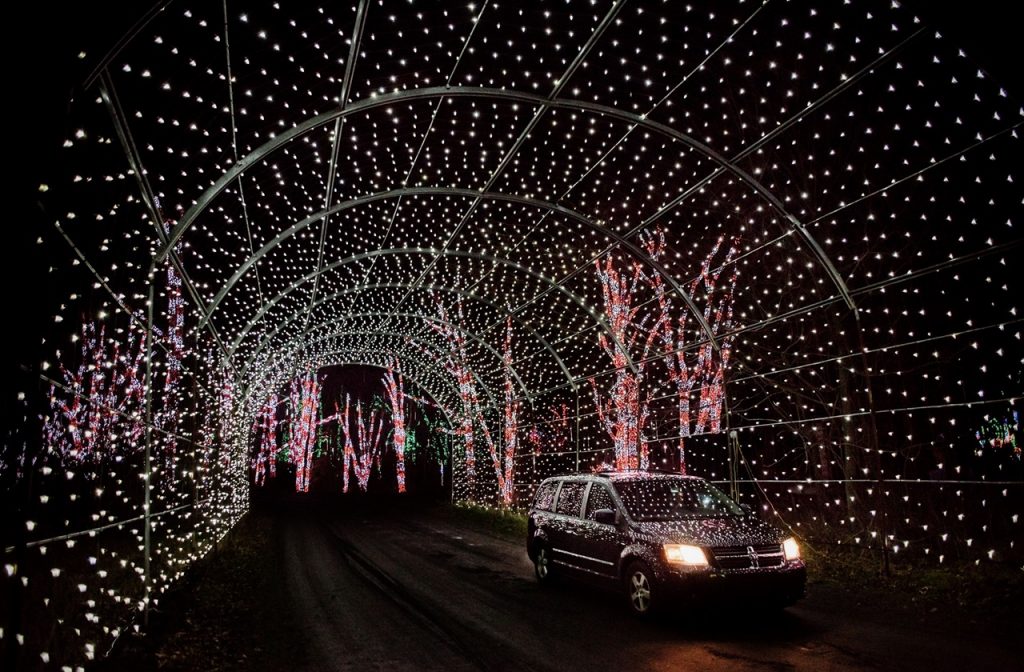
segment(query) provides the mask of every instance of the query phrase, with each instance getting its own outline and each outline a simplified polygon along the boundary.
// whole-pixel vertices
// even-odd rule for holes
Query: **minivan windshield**
[[[679,478],[650,478],[615,482],[615,487],[630,517],[637,521],[661,521],[732,516],[741,516],[745,513],[734,501],[712,485],[703,480]]]

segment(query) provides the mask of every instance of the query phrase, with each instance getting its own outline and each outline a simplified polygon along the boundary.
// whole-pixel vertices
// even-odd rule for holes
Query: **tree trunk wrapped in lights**
[[[518,420],[523,402],[515,400],[511,374],[512,369],[511,338],[512,334],[511,317],[506,319],[506,333],[503,350],[504,398],[504,461],[503,468],[495,464],[497,475],[503,503],[507,506],[511,504],[514,491],[514,483],[515,455],[518,443]]]
[[[355,460],[355,468],[357,480],[361,491],[366,492],[373,464],[379,450],[383,420],[376,409],[371,410],[368,421],[364,423],[361,406],[361,402],[357,401],[356,417],[357,429],[357,439],[359,450]]]
[[[379,460],[379,449],[383,424],[383,419],[376,410],[371,411],[368,422],[364,424],[361,402],[357,401],[356,416],[356,432],[355,447],[352,439],[351,420],[351,397],[346,393],[344,409],[336,414],[344,438],[343,457],[343,492],[349,492],[350,470],[355,474],[358,487],[363,493],[367,490],[369,478],[375,461]]]
[[[442,362],[447,372],[457,380],[460,400],[459,426],[456,432],[463,440],[465,448],[465,463],[467,484],[471,492],[475,484],[476,466],[473,423],[479,406],[477,389],[473,375],[469,366],[464,335],[462,331],[454,328],[448,318],[448,313],[441,299],[434,294],[433,298],[439,313],[441,322],[431,322],[431,328],[444,339],[449,349],[449,356]],[[464,322],[461,299],[456,302],[456,315],[460,327]]]
[[[393,442],[396,459],[396,473],[397,489],[400,494],[406,492],[404,455],[406,440],[406,433],[404,403],[405,399],[404,380],[400,368],[400,364],[396,358],[392,366],[388,366],[383,380],[391,407],[393,430]]]
[[[678,449],[680,471],[686,474],[685,440],[692,435],[703,433],[706,426],[712,434],[721,431],[721,414],[724,390],[724,372],[728,364],[734,335],[729,333],[732,324],[734,292],[739,270],[733,267],[723,288],[720,284],[721,274],[731,263],[737,251],[735,240],[730,246],[722,263],[712,270],[712,264],[726,238],[720,237],[702,262],[700,273],[688,284],[687,291],[696,302],[698,298],[697,292],[702,289],[706,300],[703,316],[711,328],[712,335],[725,334],[719,341],[720,352],[716,353],[708,337],[698,348],[695,363],[693,354],[688,357],[685,348],[690,311],[683,309],[674,326],[671,318],[665,319],[662,325],[661,338],[669,381],[675,385],[679,428]],[[670,316],[673,308],[660,275],[652,274],[650,282],[663,315]],[[644,247],[653,260],[661,259],[665,248],[664,232],[659,229],[644,239]],[[691,431],[691,413],[690,400],[693,389],[698,383],[700,391],[696,421]]]
[[[162,456],[168,466],[163,472],[173,479],[176,471],[172,463],[176,460],[178,429],[183,399],[180,389],[184,371],[183,362],[189,354],[185,344],[185,307],[182,278],[169,257],[166,262],[165,296],[167,301],[166,312],[167,325],[165,335],[156,330],[154,335],[160,338],[165,356],[163,388],[160,396],[161,406],[154,414],[154,426],[162,430],[158,441],[163,445]],[[165,234],[170,232],[176,224],[175,220],[164,216],[159,198],[155,198],[155,205]],[[174,250],[180,259],[183,249],[179,244]]]
[[[712,270],[711,265],[725,239],[721,236],[703,262],[700,275],[691,284],[690,292],[692,296],[703,284],[703,293],[707,297],[704,309],[704,318],[711,328],[712,335],[725,334],[719,341],[720,350],[717,354],[708,338],[700,347],[697,366],[701,373],[701,391],[694,433],[703,433],[706,427],[711,434],[721,431],[721,416],[724,388],[724,372],[728,365],[734,335],[730,333],[732,327],[734,292],[738,277],[738,267],[731,265],[737,250],[735,243],[731,244],[722,263]],[[732,266],[731,270],[723,287],[720,282],[721,275],[726,267]]]
[[[497,480],[499,495],[503,504],[508,507],[512,502],[514,491],[514,460],[517,443],[519,413],[521,409],[521,402],[515,399],[511,375],[511,318],[507,320],[503,357],[504,383],[504,394],[503,451],[499,451],[479,404],[478,400],[474,398],[474,416],[490,455]]]
[[[218,411],[219,433],[221,452],[221,461],[225,467],[230,460],[230,451],[225,448],[231,445],[235,432],[234,418],[235,402],[235,384],[229,371],[223,371],[218,400]]]
[[[256,458],[254,478],[255,484],[261,486],[265,484],[267,476],[271,478],[276,477],[277,426],[277,413],[278,397],[274,392],[263,405],[257,417],[257,424],[260,431],[260,446]]]
[[[344,436],[343,455],[343,492],[347,493],[349,489],[350,469],[354,468],[356,462],[355,455],[355,451],[352,440],[350,422],[351,413],[350,402],[350,397],[347,393],[345,399],[344,411],[336,414],[338,418],[339,425]]]
[[[174,436],[178,425],[181,402],[180,385],[183,373],[183,362],[187,355],[187,350],[184,343],[185,307],[182,291],[182,280],[173,264],[168,261],[166,278],[167,308],[167,333],[164,340],[166,344],[166,359],[161,411],[157,423],[165,432],[165,452],[169,455],[175,452],[177,442]]]
[[[505,371],[505,420],[502,434],[505,440],[504,455],[499,451],[494,438],[480,408],[478,397],[473,396],[473,416],[480,432],[495,470],[495,476],[498,481],[498,493],[505,507],[512,503],[514,489],[516,435],[518,431],[518,420],[521,403],[515,401],[512,384],[512,325],[510,319],[505,332],[505,351],[502,358]]]
[[[291,387],[291,421],[289,449],[291,458],[296,467],[296,492],[308,492],[312,466],[312,456],[317,427],[320,401],[320,390],[315,373],[310,372],[301,378],[293,379]]]
[[[603,399],[595,381],[591,379],[594,402],[599,420],[612,439],[615,453],[615,469],[647,468],[647,451],[642,432],[648,418],[648,395],[641,389],[644,371],[650,350],[668,318],[663,309],[645,315],[639,319],[640,306],[633,307],[637,291],[644,276],[641,265],[635,261],[631,269],[618,269],[612,255],[595,261],[598,278],[601,284],[605,318],[608,322],[611,339],[604,334],[599,335],[599,344],[611,360],[614,372],[614,381],[608,393],[607,399]],[[629,353],[642,338],[642,348],[633,372],[629,365]]]
[[[515,400],[514,389],[512,384],[511,319],[507,319],[502,368],[504,373],[503,454],[499,450],[482,411],[474,378],[468,362],[464,333],[464,317],[461,299],[456,300],[455,317],[457,321],[456,326],[450,321],[448,312],[441,300],[435,295],[434,300],[438,308],[440,321],[431,324],[432,328],[446,341],[450,353],[445,362],[445,368],[457,380],[461,404],[460,427],[457,433],[462,436],[466,447],[466,464],[468,485],[472,488],[475,478],[474,424],[479,427],[480,433],[491,457],[502,502],[506,505],[511,503],[514,490],[514,457],[518,438],[518,419],[522,403]]]

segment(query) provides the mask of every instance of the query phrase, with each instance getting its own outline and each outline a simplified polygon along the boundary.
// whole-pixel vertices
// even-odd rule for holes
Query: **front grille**
[[[760,568],[781,566],[784,562],[784,558],[781,544],[719,547],[711,549],[718,567],[723,570],[746,570]]]

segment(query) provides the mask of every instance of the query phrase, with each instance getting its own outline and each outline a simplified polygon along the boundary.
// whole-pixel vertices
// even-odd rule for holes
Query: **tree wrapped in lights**
[[[277,415],[278,397],[276,393],[272,393],[263,404],[257,416],[257,426],[260,432],[260,443],[255,462],[254,477],[254,484],[261,486],[265,484],[267,476],[271,478],[276,478],[277,426]]]
[[[75,462],[97,461],[109,457],[118,446],[129,448],[137,446],[144,430],[141,411],[145,395],[144,382],[140,374],[145,352],[142,341],[130,329],[123,347],[119,340],[108,341],[104,326],[97,328],[94,322],[86,322],[82,327],[79,365],[73,371],[61,364],[62,386],[50,385],[50,413],[43,421],[44,443],[62,458]]]
[[[710,339],[705,339],[700,348],[696,367],[701,373],[701,389],[698,412],[694,433],[702,433],[706,427],[711,434],[721,432],[721,416],[724,398],[724,375],[728,366],[733,342],[736,335],[732,334],[734,294],[740,270],[731,263],[738,249],[733,240],[721,264],[712,270],[711,265],[725,238],[721,236],[703,262],[700,275],[691,283],[690,292],[692,297],[701,287],[706,298],[704,317],[711,329],[711,336],[723,335],[719,340],[719,353],[715,352]],[[720,276],[727,267],[730,271],[723,286],[720,282]]]
[[[360,492],[366,492],[374,463],[379,464],[383,422],[383,418],[377,409],[372,409],[368,418],[364,421],[361,402],[357,400],[355,442],[353,442],[351,423],[351,397],[346,393],[344,408],[336,414],[344,438],[343,449],[343,492],[347,493],[349,489],[350,469],[355,475]]]
[[[464,333],[465,323],[461,299],[456,299],[455,316],[457,322],[453,324],[449,318],[449,313],[440,298],[434,295],[440,320],[430,323],[432,327],[445,341],[450,353],[444,363],[445,369],[457,380],[461,407],[459,415],[460,425],[456,433],[463,438],[466,449],[467,483],[471,488],[475,480],[474,426],[478,428],[492,461],[501,500],[506,506],[511,503],[514,491],[514,469],[515,453],[518,442],[518,426],[521,402],[515,399],[512,381],[511,318],[506,319],[506,332],[503,346],[502,365],[504,380],[504,410],[502,428],[503,449],[499,449],[482,410],[474,377],[468,362]]]
[[[474,423],[479,405],[478,394],[473,374],[468,362],[465,338],[462,332],[454,327],[449,319],[448,312],[438,295],[432,295],[441,320],[430,322],[431,328],[441,336],[448,347],[449,353],[443,362],[444,369],[456,380],[459,394],[460,406],[457,416],[459,425],[455,432],[463,441],[465,449],[465,462],[467,486],[472,490],[475,484],[476,468],[474,437]],[[464,322],[461,298],[456,301],[456,315],[460,325]]]
[[[175,436],[182,404],[181,384],[184,367],[184,361],[188,354],[184,339],[185,325],[185,305],[182,289],[182,279],[174,265],[169,260],[166,264],[166,281],[165,291],[167,302],[166,314],[167,320],[166,334],[162,338],[163,349],[166,354],[162,399],[162,406],[156,417],[156,423],[164,432],[164,451],[166,459],[173,459],[177,444]],[[174,223],[168,219],[164,224],[165,231]],[[180,254],[181,246],[175,251]]]
[[[711,335],[699,344],[696,354],[688,352],[686,341],[691,313],[684,309],[673,323],[672,317],[673,307],[660,274],[652,274],[649,281],[663,316],[661,338],[669,381],[675,385],[679,434],[678,439],[679,469],[686,474],[685,440],[692,435],[703,433],[706,426],[711,433],[721,432],[721,417],[724,389],[724,372],[728,365],[734,334],[729,333],[732,325],[734,292],[738,277],[738,270],[732,263],[737,251],[736,242],[732,241],[721,264],[711,268],[725,239],[722,235],[716,242],[702,262],[700,271],[687,287],[688,294],[696,301],[700,290],[705,298],[704,318],[711,328]],[[665,248],[664,232],[660,228],[644,238],[643,245],[652,259],[658,260],[663,256]],[[691,395],[695,385],[699,385],[699,399],[696,421],[691,431]],[[716,353],[710,337],[717,337],[721,332],[725,335],[718,339],[720,350]],[[727,267],[731,268],[723,287],[720,283],[720,276]]]
[[[507,506],[511,504],[514,491],[513,485],[514,479],[515,456],[518,444],[518,421],[522,406],[522,401],[516,400],[512,380],[511,317],[507,317],[506,322],[506,332],[503,347],[504,403],[504,423],[503,427],[504,439],[504,465],[495,464],[495,468],[503,503]]]
[[[350,396],[346,393],[345,400],[344,411],[339,410],[336,404],[336,414],[341,432],[344,438],[342,450],[342,463],[343,493],[347,493],[349,489],[350,471],[354,466],[356,462],[355,450],[352,439],[350,425]]]
[[[312,456],[319,416],[320,389],[315,373],[311,372],[292,380],[290,394],[291,410],[289,448],[290,457],[296,468],[296,492],[308,492],[312,466]]]
[[[647,450],[643,440],[643,430],[647,422],[649,411],[649,396],[641,387],[650,351],[668,317],[662,306],[641,315],[642,305],[635,305],[637,294],[645,277],[640,263],[634,262],[631,267],[619,268],[611,253],[594,261],[601,287],[604,311],[611,338],[602,333],[598,338],[599,345],[611,361],[614,373],[613,383],[604,400],[593,377],[591,381],[594,402],[599,421],[613,441],[616,470],[647,468]],[[638,342],[642,344],[639,361],[635,365],[635,371],[630,368],[629,352],[635,348]]]
[[[405,398],[404,381],[397,358],[392,365],[387,368],[383,379],[392,414],[393,434],[393,443],[396,460],[396,473],[397,489],[399,493],[404,493],[406,489],[405,478],[405,465],[404,456],[406,440],[406,431],[404,404]]]
[[[218,400],[219,435],[221,444],[225,446],[230,445],[235,435],[234,413],[235,409],[235,383],[228,371],[224,370],[221,377],[220,392]],[[230,460],[230,453],[222,450],[222,461]]]
[[[364,493],[367,489],[368,483],[374,463],[379,460],[379,451],[382,433],[383,419],[377,408],[371,409],[369,416],[364,423],[361,402],[357,401],[356,414],[357,440],[359,449],[353,464],[360,489]],[[348,408],[348,402],[346,398],[346,408]]]

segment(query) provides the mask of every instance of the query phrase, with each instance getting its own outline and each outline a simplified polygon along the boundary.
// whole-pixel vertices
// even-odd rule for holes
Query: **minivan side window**
[[[552,481],[543,484],[539,487],[535,496],[534,508],[538,510],[549,511],[553,510],[554,499],[558,484],[558,481]]]
[[[579,516],[581,512],[583,496],[585,491],[586,483],[580,482],[564,482],[557,501],[557,513],[566,515]]]
[[[594,520],[594,515],[597,510],[602,509],[610,509],[614,511],[616,507],[606,487],[598,483],[594,483],[591,488],[586,507],[586,518],[590,520]]]

